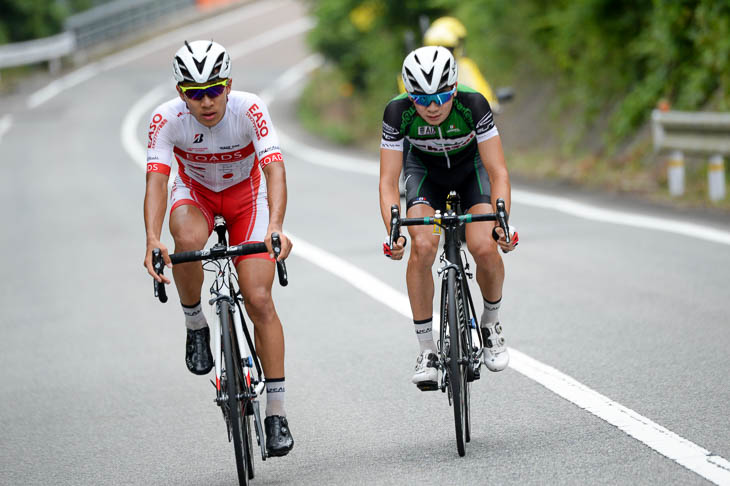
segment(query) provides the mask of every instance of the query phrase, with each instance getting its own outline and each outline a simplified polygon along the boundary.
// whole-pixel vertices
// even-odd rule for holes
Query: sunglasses
[[[456,86],[450,90],[445,92],[430,94],[409,94],[410,99],[416,103],[423,106],[428,106],[434,101],[437,105],[441,105],[449,101],[454,95],[456,91]]]
[[[211,99],[218,97],[224,92],[229,80],[225,78],[224,80],[211,84],[203,86],[193,86],[187,87],[179,86],[184,95],[188,98],[197,101],[203,99],[204,96],[208,96]]]

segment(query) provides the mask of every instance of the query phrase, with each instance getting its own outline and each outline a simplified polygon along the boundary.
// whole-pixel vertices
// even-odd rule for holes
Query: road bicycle
[[[249,480],[254,478],[254,453],[251,429],[252,425],[263,461],[267,458],[263,425],[260,414],[258,397],[262,395],[265,385],[262,369],[244,315],[242,306],[243,298],[237,284],[237,277],[231,257],[269,252],[264,243],[251,243],[232,246],[227,246],[225,220],[220,216],[216,216],[214,226],[219,242],[209,249],[171,254],[170,259],[173,264],[202,261],[204,270],[215,273],[215,278],[211,287],[209,304],[213,306],[211,328],[213,337],[213,353],[215,364],[215,385],[216,392],[215,403],[220,407],[226,424],[229,442],[233,442],[239,485],[249,485]],[[283,287],[289,283],[285,263],[278,260],[281,249],[281,242],[278,233],[272,233],[272,248],[275,255],[279,282]],[[160,250],[156,248],[153,252],[153,266],[158,274],[163,274],[164,264]],[[167,301],[164,284],[154,280],[154,294],[163,303]]]
[[[480,378],[480,367],[484,344],[477,325],[476,312],[467,280],[473,278],[459,235],[459,229],[465,224],[484,221],[497,221],[504,231],[509,244],[508,217],[503,199],[496,199],[496,213],[476,214],[457,214],[456,209],[459,204],[458,194],[452,191],[448,195],[444,215],[438,209],[433,217],[411,218],[401,218],[398,205],[391,206],[390,246],[400,237],[401,226],[434,225],[435,230],[443,230],[445,235],[443,250],[440,256],[441,266],[436,270],[441,280],[440,329],[437,345],[438,362],[437,367],[440,373],[440,379],[435,386],[420,388],[425,391],[439,389],[448,395],[449,404],[453,407],[458,456],[465,456],[465,444],[471,440],[470,399],[470,387],[472,382]]]

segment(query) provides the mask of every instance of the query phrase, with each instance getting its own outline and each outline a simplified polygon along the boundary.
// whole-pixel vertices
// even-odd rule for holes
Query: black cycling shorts
[[[445,210],[445,204],[448,193],[453,190],[459,194],[461,209],[465,213],[474,205],[480,203],[491,204],[489,178],[477,151],[473,163],[462,163],[450,169],[428,167],[410,150],[407,154],[404,171],[407,208],[420,204],[426,204],[435,209]]]

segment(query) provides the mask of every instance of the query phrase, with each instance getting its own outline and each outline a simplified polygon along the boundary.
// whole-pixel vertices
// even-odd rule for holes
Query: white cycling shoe
[[[490,371],[495,372],[502,371],[508,366],[509,360],[509,354],[505,344],[505,340],[502,334],[502,328],[499,322],[495,323],[490,323],[481,328],[483,339],[485,346],[483,349],[483,363]]]
[[[424,391],[437,389],[438,381],[437,357],[436,353],[430,350],[427,350],[420,353],[417,358],[417,362],[415,368],[415,374],[413,375],[412,382],[417,385],[418,388]]]

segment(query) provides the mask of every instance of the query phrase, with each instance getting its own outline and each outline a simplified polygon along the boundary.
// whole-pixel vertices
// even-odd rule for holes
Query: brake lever
[[[286,267],[285,262],[279,260],[279,256],[281,252],[281,241],[280,237],[278,233],[272,233],[271,237],[272,249],[274,253],[277,268],[277,272],[278,278],[280,285],[284,287],[288,285],[288,276]]]
[[[498,198],[496,202],[497,211],[496,214],[499,225],[504,230],[505,234],[506,243],[509,244],[511,240],[509,232],[509,227],[507,222],[509,218],[509,216],[505,208],[505,203],[502,198]]]
[[[163,275],[164,267],[165,267],[164,262],[160,248],[154,248],[152,254],[152,259],[153,267],[155,271],[158,275]],[[168,299],[166,292],[165,286],[164,282],[159,282],[155,279],[153,279],[154,289],[154,296],[159,299],[161,303],[166,303]]]
[[[392,249],[394,243],[396,243],[400,237],[400,215],[398,205],[394,204],[391,207],[391,225],[389,238],[390,238],[389,245]]]

